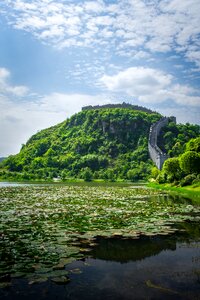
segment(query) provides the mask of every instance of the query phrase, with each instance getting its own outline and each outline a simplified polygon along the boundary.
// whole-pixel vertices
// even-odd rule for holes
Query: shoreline
[[[194,186],[190,185],[183,187],[172,186],[169,184],[168,184],[149,183],[147,185],[148,187],[161,190],[166,191],[177,194],[181,194],[181,195],[190,199],[195,203],[198,204],[200,204],[200,186]]]

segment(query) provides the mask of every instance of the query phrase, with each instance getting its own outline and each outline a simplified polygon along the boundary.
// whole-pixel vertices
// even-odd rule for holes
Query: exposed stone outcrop
[[[157,139],[160,132],[161,128],[165,126],[171,121],[172,121],[176,123],[176,118],[174,117],[163,117],[157,122],[153,124],[150,128],[149,136],[148,147],[149,153],[151,158],[159,170],[161,170],[165,160],[169,158],[167,154],[162,151],[161,150],[158,146],[157,143]]]

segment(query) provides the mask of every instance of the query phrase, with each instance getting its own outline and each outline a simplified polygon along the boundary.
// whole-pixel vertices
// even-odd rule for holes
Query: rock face
[[[173,117],[165,117],[161,118],[158,122],[154,123],[150,128],[149,136],[148,147],[149,153],[152,160],[155,164],[159,170],[161,170],[165,160],[169,158],[167,154],[162,151],[161,150],[158,146],[157,143],[157,139],[160,132],[161,128],[165,126],[171,121],[175,122],[176,124],[176,118],[172,116]]]

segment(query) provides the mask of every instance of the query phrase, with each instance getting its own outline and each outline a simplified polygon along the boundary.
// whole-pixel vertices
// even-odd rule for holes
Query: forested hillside
[[[9,157],[1,163],[0,175],[2,178],[35,179],[51,179],[55,177],[60,177],[63,179],[72,178],[82,178],[86,180],[97,179],[105,179],[109,180],[122,179],[137,180],[147,178],[151,172],[153,164],[149,157],[148,150],[148,138],[150,125],[162,118],[160,114],[144,112],[126,108],[105,108],[81,111],[65,121],[53,127],[43,130],[32,136],[22,148],[19,154]],[[190,126],[190,135],[183,137],[186,141],[199,135],[199,126],[195,125],[176,125],[173,122],[173,128],[175,128],[179,138],[182,131]],[[165,149],[173,149],[177,142],[176,138],[168,140],[165,133],[161,139]],[[167,130],[170,130],[170,124]]]

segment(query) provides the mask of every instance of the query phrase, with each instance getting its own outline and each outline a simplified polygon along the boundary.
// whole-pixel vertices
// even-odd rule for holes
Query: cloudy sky
[[[160,112],[164,115],[175,115],[179,123],[187,122],[200,124],[200,1],[192,0],[78,0],[0,0],[0,156],[7,156],[18,152],[21,146],[33,133],[62,121],[74,113],[80,110],[82,106],[92,104],[119,103],[124,102],[145,106]]]

